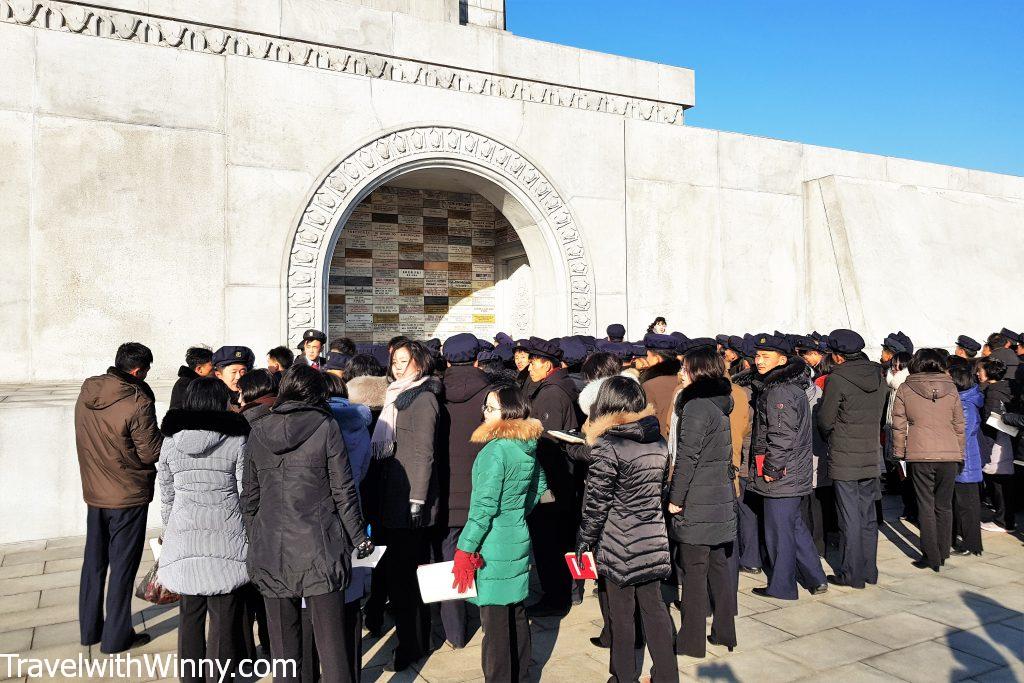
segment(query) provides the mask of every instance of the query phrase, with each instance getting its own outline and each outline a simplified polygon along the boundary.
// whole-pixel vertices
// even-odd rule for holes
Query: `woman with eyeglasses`
[[[482,660],[485,681],[528,681],[531,650],[530,630],[524,604],[529,591],[530,534],[525,519],[547,489],[544,474],[536,459],[537,440],[544,432],[539,420],[530,418],[530,405],[519,388],[509,385],[490,392],[483,407],[483,423],[472,435],[471,442],[484,444],[472,467],[472,492],[467,521],[458,541],[454,565],[454,586],[462,593],[476,580],[477,597],[469,600],[479,606],[483,631]]]

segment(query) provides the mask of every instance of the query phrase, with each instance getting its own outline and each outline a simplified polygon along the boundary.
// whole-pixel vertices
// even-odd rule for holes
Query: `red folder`
[[[565,553],[565,559],[570,572],[574,580],[591,579],[597,580],[595,559],[592,552],[586,552],[582,557],[582,565],[576,561],[575,553]]]
[[[762,454],[763,455],[755,455],[755,459],[756,471],[758,477],[763,477],[763,471],[764,461],[766,456]]]

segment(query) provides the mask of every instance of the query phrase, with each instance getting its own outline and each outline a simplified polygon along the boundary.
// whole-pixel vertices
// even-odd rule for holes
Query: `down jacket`
[[[640,413],[611,413],[585,423],[583,430],[592,449],[592,458],[586,483],[578,541],[596,548],[595,559],[598,573],[619,586],[640,584],[663,579],[670,573],[671,563],[663,507],[668,470],[668,450],[652,405]]]
[[[165,437],[157,467],[161,498],[161,513],[164,529],[157,577],[163,585],[176,592],[187,595],[212,595],[228,593],[249,582],[246,563],[248,549],[239,502],[246,438],[250,430],[248,421],[237,413],[226,411],[192,411],[172,408],[165,416],[161,429]]]
[[[965,437],[965,417],[956,386],[946,373],[911,373],[897,391],[893,403],[893,450],[895,458],[904,458],[910,462],[940,462],[945,461],[962,462],[964,457]]]
[[[732,469],[732,441],[730,415],[733,411],[732,384],[727,378],[714,380],[706,379],[695,382],[680,391],[674,408],[678,419],[676,456],[668,500],[684,509],[670,518],[669,532],[673,540],[688,544],[714,546],[734,540],[736,535],[734,473]]]
[[[981,442],[980,428],[981,416],[981,410],[984,403],[984,396],[979,387],[976,385],[965,391],[960,391],[959,395],[965,419],[965,434],[964,467],[956,478],[956,483],[978,483],[983,480],[982,471]]]
[[[473,442],[471,436],[481,423],[483,405],[492,384],[484,372],[470,365],[454,365],[447,369],[443,379],[445,399],[441,416],[441,431],[446,447],[443,458],[439,458],[439,474],[441,489],[441,499],[447,508],[447,527],[462,527],[466,523],[472,488],[471,484],[473,464],[483,444]]]
[[[353,404],[343,397],[331,397],[328,405],[341,431],[357,491],[366,476],[371,459],[370,435],[367,428],[372,420],[370,409],[363,404]],[[371,569],[367,567],[353,567],[350,582],[345,593],[345,602],[350,603],[365,596],[370,589]]]
[[[817,409],[817,427],[828,444],[828,477],[833,480],[852,481],[878,477],[881,454],[880,432],[888,393],[881,366],[864,358],[856,358],[836,366],[830,375]]]
[[[478,605],[507,605],[525,601],[529,591],[531,541],[525,518],[539,502],[547,488],[544,474],[535,457],[537,440],[544,431],[538,419],[504,420],[479,426],[471,436],[472,441],[483,446],[472,466],[472,494],[466,522],[457,542],[457,548],[469,553],[479,552],[485,564],[476,574],[477,597],[469,600]]]
[[[366,540],[365,527],[343,437],[334,416],[327,408],[294,401],[287,401],[275,406],[269,415],[254,425],[247,444],[241,506],[250,547],[247,566],[251,580],[265,597],[277,598],[313,596],[343,590],[349,581],[353,548]]]
[[[807,363],[796,357],[790,357],[786,364],[774,368],[764,375],[756,377],[751,384],[754,394],[754,423],[752,432],[748,490],[769,498],[800,497],[813,491],[813,441],[811,411],[806,390],[809,382]],[[757,473],[757,455],[764,455],[763,474],[773,477],[770,483]]]

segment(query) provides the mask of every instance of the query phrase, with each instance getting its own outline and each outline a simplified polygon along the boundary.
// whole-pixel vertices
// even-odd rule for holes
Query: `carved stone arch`
[[[594,334],[595,289],[593,274],[587,251],[571,209],[536,165],[512,147],[487,136],[464,129],[442,126],[418,126],[387,133],[355,150],[334,166],[313,191],[293,232],[286,267],[286,332],[290,345],[296,346],[307,328],[324,329],[331,255],[340,233],[356,205],[374,189],[409,171],[430,168],[446,168],[466,171],[490,181],[524,208],[542,235],[550,257],[556,288],[562,298],[557,307],[564,320],[557,326],[561,334]]]

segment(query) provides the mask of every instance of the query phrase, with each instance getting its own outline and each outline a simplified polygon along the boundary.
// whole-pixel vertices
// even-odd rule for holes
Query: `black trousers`
[[[543,594],[543,602],[551,605],[569,607],[572,599],[573,581],[565,562],[565,553],[572,551],[576,532],[572,526],[574,518],[573,502],[564,500],[564,495],[554,502],[538,505],[529,516],[528,521],[535,563]]]
[[[468,632],[467,623],[469,610],[472,606],[465,600],[448,600],[440,603],[439,609],[446,640],[459,649],[466,646],[468,640]],[[454,560],[458,540],[463,527],[449,527],[440,544],[440,561],[450,561]]]
[[[910,462],[909,467],[918,507],[921,550],[925,560],[933,569],[937,569],[949,555],[952,533],[952,503],[957,466],[956,462]]]
[[[963,540],[959,547],[974,553],[981,553],[983,550],[981,530],[980,531],[981,515],[980,483],[963,483],[955,482],[954,487],[954,498],[953,502],[954,528],[951,540],[955,545],[957,535]]]
[[[123,651],[130,647],[135,635],[132,624],[131,607],[135,581],[144,548],[148,505],[120,509],[87,507],[87,535],[80,581],[79,608],[80,641],[82,645],[100,644],[101,653],[114,653]],[[104,615],[104,595],[106,606]]]
[[[817,487],[804,498],[802,512],[805,523],[810,531],[816,548],[820,557],[825,557],[828,532],[838,529],[835,494],[832,485]]]
[[[850,481],[833,481],[836,507],[839,522],[841,558],[837,577],[855,588],[863,588],[865,583],[876,584],[878,579],[877,558],[878,528],[875,501],[879,486],[878,477]]]
[[[386,529],[387,550],[377,567],[383,574],[385,585],[385,594],[378,594],[378,599],[385,598],[390,602],[392,615],[395,621],[397,644],[395,651],[396,660],[407,663],[417,660],[427,654],[430,644],[430,610],[422,602],[416,574],[417,567],[430,561],[430,528],[417,529]]]
[[[259,638],[259,644],[265,652],[269,652],[269,639],[265,604],[262,596],[253,584],[248,583],[237,591],[240,602],[241,618],[240,627],[241,631],[243,651],[246,658],[256,660],[260,658],[260,653],[253,630],[254,624]]]
[[[599,608],[602,616],[602,629],[598,637],[600,642],[603,647],[607,648],[611,646],[610,611],[608,604],[607,581],[604,577],[599,575],[597,580],[597,584]],[[644,639],[640,612],[637,611],[634,618],[635,628],[635,648],[638,649],[644,646]]]
[[[706,617],[709,611],[709,588],[713,607],[712,635],[717,642],[724,645],[736,646],[736,638],[734,614],[733,608],[735,584],[728,568],[728,554],[732,551],[731,543],[713,546],[687,544],[680,544],[678,560],[684,571],[682,623],[676,642],[676,653],[696,657],[704,657],[706,653]]]
[[[322,680],[331,683],[349,683],[352,679],[348,663],[347,644],[343,622],[344,608],[344,593],[339,591],[305,598],[311,619],[322,671]],[[296,677],[275,677],[275,683],[300,683],[304,669],[305,648],[303,643],[301,598],[265,598],[272,655],[274,659],[287,659],[296,661]]]
[[[770,563],[768,589],[769,595],[777,598],[794,600],[798,598],[797,584],[801,584],[808,588],[824,584],[826,579],[812,539],[800,513],[801,500],[797,497],[783,498],[763,498],[763,514],[766,551]]]
[[[483,632],[482,649],[482,666],[484,673],[484,680],[488,683],[507,683],[518,682],[525,683],[530,680],[529,671],[531,656],[531,638],[530,627],[524,606],[522,602],[509,605],[496,605],[480,606],[480,615]]]
[[[749,568],[761,568],[763,564],[762,559],[762,528],[759,519],[763,509],[762,498],[755,493],[745,491],[748,478],[740,478],[741,486],[741,492],[738,502],[737,532],[738,536],[739,564]]]
[[[346,647],[345,653],[352,681],[358,683],[361,679],[362,657],[362,625],[363,617],[358,599],[345,603],[343,613],[343,625]],[[320,680],[320,664],[311,609],[307,607],[301,610],[302,656],[301,669],[302,683],[315,683]]]
[[[635,612],[639,608],[643,629],[652,658],[651,681],[657,683],[679,680],[674,644],[675,628],[661,593],[660,581],[628,586],[617,586],[613,581],[606,581],[611,631],[610,669],[610,683],[631,683],[638,680],[640,673],[637,669],[635,651]]]
[[[1008,531],[1014,531],[1016,527],[1016,505],[1013,474],[997,474],[991,475],[985,474],[984,479],[989,482],[994,512],[994,522]]]
[[[182,668],[182,681],[189,683],[205,683],[205,676],[201,675],[202,660],[207,659],[228,663],[227,671],[233,671],[244,652],[241,637],[242,599],[238,591],[232,593],[208,596],[182,595],[179,607],[178,653]],[[207,634],[207,614],[209,614],[209,631]]]

